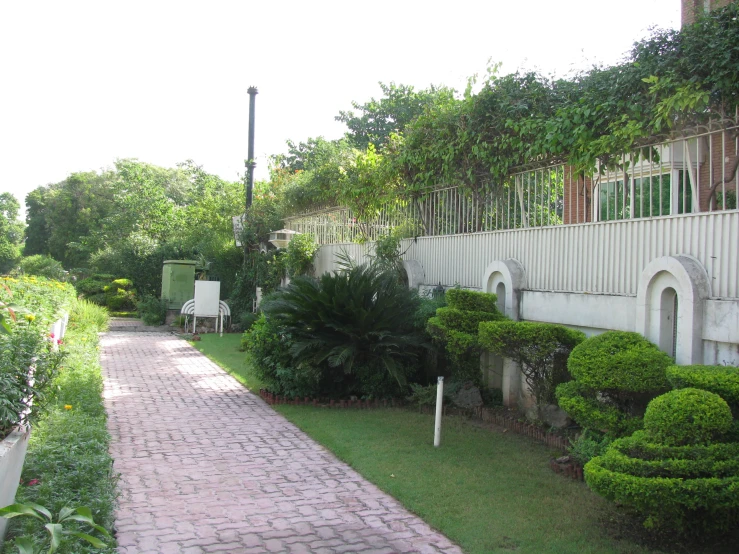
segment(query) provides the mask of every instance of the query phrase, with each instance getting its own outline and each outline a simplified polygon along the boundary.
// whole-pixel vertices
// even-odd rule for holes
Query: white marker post
[[[440,376],[437,382],[437,394],[436,407],[435,424],[434,443],[434,447],[439,447],[440,443],[441,423],[443,400],[443,384],[444,378]]]

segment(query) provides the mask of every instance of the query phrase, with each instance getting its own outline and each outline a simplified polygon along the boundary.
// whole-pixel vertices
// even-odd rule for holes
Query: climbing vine
[[[325,196],[352,208],[361,220],[375,216],[382,205],[401,197],[417,201],[434,188],[456,185],[478,201],[491,191],[502,190],[515,167],[534,162],[565,163],[580,171],[611,167],[620,161],[622,153],[634,150],[669,132],[719,119],[734,118],[739,99],[739,2],[734,2],[722,9],[713,11],[680,31],[657,31],[635,44],[623,63],[610,67],[596,67],[567,79],[553,79],[531,71],[498,76],[498,66],[492,66],[478,93],[472,94],[472,82],[460,98],[448,93],[435,95],[416,110],[417,116],[396,133],[390,133],[377,149],[371,141],[365,150],[356,150],[350,140],[335,141],[330,148],[316,141],[315,153],[330,152],[331,156],[313,156],[324,161],[313,170],[313,176],[299,175],[300,186],[325,190]]]

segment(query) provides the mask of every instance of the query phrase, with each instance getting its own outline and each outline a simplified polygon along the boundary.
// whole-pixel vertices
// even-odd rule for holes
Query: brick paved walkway
[[[101,339],[101,355],[105,378],[105,403],[108,411],[115,471],[120,474],[121,495],[116,517],[120,553],[200,553],[303,552],[335,554],[348,552],[381,553],[424,552],[461,553],[460,549],[325,450],[184,341],[170,335],[146,333],[110,332]]]

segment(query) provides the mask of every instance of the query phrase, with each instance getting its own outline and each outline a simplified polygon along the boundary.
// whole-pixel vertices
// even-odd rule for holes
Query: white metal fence
[[[410,236],[426,237],[545,227],[569,224],[648,218],[701,212],[733,210],[737,208],[737,170],[739,155],[739,127],[734,125],[724,129],[696,131],[686,137],[642,147],[622,156],[603,161],[590,175],[577,175],[567,166],[559,165],[518,171],[502,184],[474,194],[458,186],[443,187],[408,195],[385,207],[371,220],[358,220],[349,208],[331,208],[286,219],[286,226],[296,231],[314,234],[320,245],[375,239],[394,227],[403,225]]]

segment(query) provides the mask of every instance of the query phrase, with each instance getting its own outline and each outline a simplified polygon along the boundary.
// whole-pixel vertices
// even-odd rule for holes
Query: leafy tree
[[[384,96],[379,99],[372,98],[363,104],[352,102],[352,106],[357,112],[351,111],[341,111],[335,119],[346,124],[349,129],[347,137],[353,146],[359,150],[366,150],[370,145],[374,145],[378,150],[386,144],[391,134],[402,132],[411,121],[423,113],[425,109],[440,101],[445,101],[452,98],[454,91],[446,87],[440,87],[432,86],[427,89],[417,91],[411,86],[392,83],[388,84],[378,83]]]
[[[26,221],[24,253],[29,256],[34,255],[47,255],[49,251],[48,244],[48,238],[49,234],[48,227],[46,220],[47,208],[47,187],[38,187],[32,191],[27,195],[25,200],[26,206]]]
[[[16,264],[20,258],[20,247],[23,237],[23,223],[18,220],[20,205],[16,199],[11,193],[0,193],[0,274],[9,272]]]

